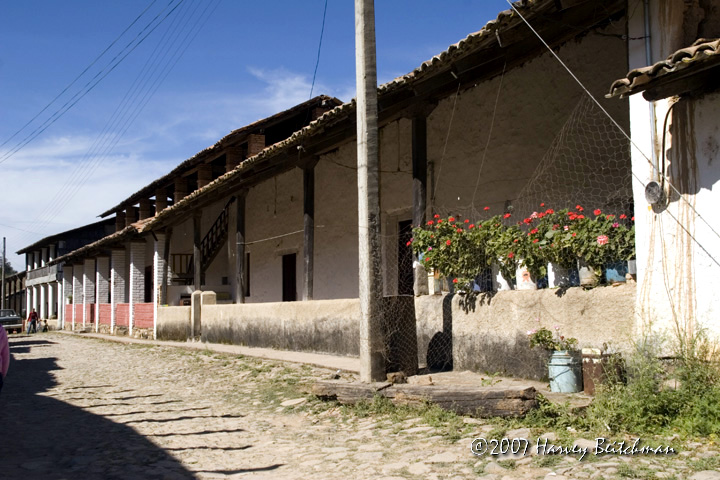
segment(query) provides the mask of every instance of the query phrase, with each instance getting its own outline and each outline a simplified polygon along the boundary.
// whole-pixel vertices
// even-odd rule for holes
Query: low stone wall
[[[580,346],[602,348],[605,342],[620,351],[626,351],[632,346],[636,285],[631,283],[615,287],[603,287],[587,290],[572,288],[564,292],[553,289],[530,291],[500,291],[490,298],[479,297],[473,306],[462,306],[462,296],[436,295],[416,297],[415,303],[418,322],[419,355],[425,354],[429,364],[431,355],[442,356],[452,351],[453,369],[493,373],[497,372],[530,379],[547,379],[547,352],[530,348],[526,332],[543,325],[551,329],[557,325],[563,335],[577,338]],[[430,339],[439,339],[434,346]],[[431,334],[433,324],[437,330]]]
[[[191,306],[162,306],[158,307],[157,330],[157,339],[162,340],[185,341],[190,336],[190,318]]]
[[[359,356],[359,326],[360,312],[358,299],[341,299],[335,300],[227,305],[204,305],[202,309],[202,340],[217,343],[227,343],[287,350],[320,352],[352,356]]]

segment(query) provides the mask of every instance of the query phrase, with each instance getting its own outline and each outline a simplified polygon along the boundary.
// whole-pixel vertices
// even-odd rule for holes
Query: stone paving
[[[590,454],[580,462],[577,455],[538,455],[530,448],[527,456],[496,458],[473,456],[469,447],[473,438],[527,437],[534,444],[538,435],[560,445],[555,433],[526,430],[503,431],[486,420],[466,418],[444,421],[419,414],[374,413],[320,402],[302,393],[307,383],[334,375],[336,370],[216,352],[145,344],[118,344],[76,335],[50,333],[11,337],[12,364],[0,400],[0,479],[177,479],[202,478],[285,479],[473,479],[500,480],[517,479],[622,478],[720,480],[718,445],[706,442],[685,443],[675,440],[676,456],[595,456]],[[579,448],[594,441],[581,438],[575,441]],[[649,444],[668,442],[653,439]]]

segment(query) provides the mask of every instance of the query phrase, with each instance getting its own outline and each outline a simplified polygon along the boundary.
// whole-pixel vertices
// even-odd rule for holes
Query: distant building
[[[75,250],[106,236],[114,232],[115,219],[111,218],[46,237],[18,251],[17,254],[26,254],[25,303],[25,314],[34,308],[42,319],[56,320],[61,321],[62,309],[64,302],[61,289],[63,276],[63,263],[49,264],[58,257]]]

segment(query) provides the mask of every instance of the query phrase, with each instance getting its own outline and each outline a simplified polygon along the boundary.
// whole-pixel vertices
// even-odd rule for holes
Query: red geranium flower
[[[470,229],[474,228],[474,224],[470,224],[468,228]]]
[[[514,257],[514,253],[513,252],[509,252],[511,253],[508,253],[508,258],[512,258],[511,259]]]
[[[457,284],[458,283],[458,279],[456,278],[454,278],[453,281],[454,284]]]
[[[406,244],[406,246],[410,246],[412,242],[410,241],[409,240]]]
[[[583,219],[585,218],[584,215],[579,215],[578,214],[577,219]]]
[[[436,218],[440,218],[440,215],[439,214],[435,214],[434,217],[434,218],[438,219]]]
[[[536,239],[533,240],[533,243],[536,243],[540,240],[536,238]]]
[[[554,212],[554,210],[553,209],[549,209],[544,213],[549,214],[553,214]]]
[[[488,206],[484,207],[484,209],[485,211],[489,211],[491,209],[489,208],[491,207]]]
[[[635,221],[635,217],[633,216],[631,217],[631,221],[635,222],[633,221]]]
[[[623,214],[621,214],[619,218],[622,219],[626,219],[627,217],[627,215]]]
[[[538,229],[536,228],[535,228],[531,230],[530,233],[530,234],[534,234],[538,233]]]
[[[455,218],[453,217],[449,217],[448,220],[450,222],[454,222],[455,220]]]
[[[581,212],[584,211],[583,207],[579,206],[581,205],[576,205],[576,209]]]
[[[505,213],[507,214],[504,214],[503,218],[506,219],[511,217],[511,214],[509,213]]]
[[[431,220],[427,222],[427,225],[432,225],[435,223]]]
[[[596,209],[593,211],[594,215],[598,216],[602,213],[600,209]]]
[[[462,231],[461,227],[460,229],[459,227],[456,231],[457,233],[461,233]]]
[[[606,219],[612,219],[616,216],[614,215],[606,215]]]
[[[451,245],[452,241],[451,243],[451,240],[447,240],[446,243],[447,246]]]
[[[464,222],[465,223],[469,223],[469,219],[465,219]]]
[[[540,206],[540,207],[544,207],[545,205],[545,203],[541,203]]]

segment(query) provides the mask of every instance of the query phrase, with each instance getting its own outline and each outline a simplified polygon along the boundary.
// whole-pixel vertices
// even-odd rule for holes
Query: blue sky
[[[80,1],[26,0],[0,3],[0,144],[8,139],[43,109],[119,36],[118,42],[49,108],[0,150],[0,170],[3,181],[3,207],[0,211],[0,231],[8,240],[8,258],[16,269],[24,266],[24,259],[13,252],[45,236],[98,220],[96,216],[236,128],[286,109],[309,98],[323,16],[324,0],[250,2],[235,0],[128,0]],[[387,0],[376,2],[378,80],[381,84],[409,71],[481,27],[509,7],[505,0]],[[328,94],[346,101],[355,95],[354,8],[352,0],[329,0],[314,94]],[[145,39],[86,95],[37,136],[33,134],[69,101],[136,36]],[[7,153],[32,133],[33,139],[10,157]],[[144,10],[144,14],[124,35],[120,36]],[[160,25],[150,33],[143,26]],[[168,15],[164,22],[150,20]]]

